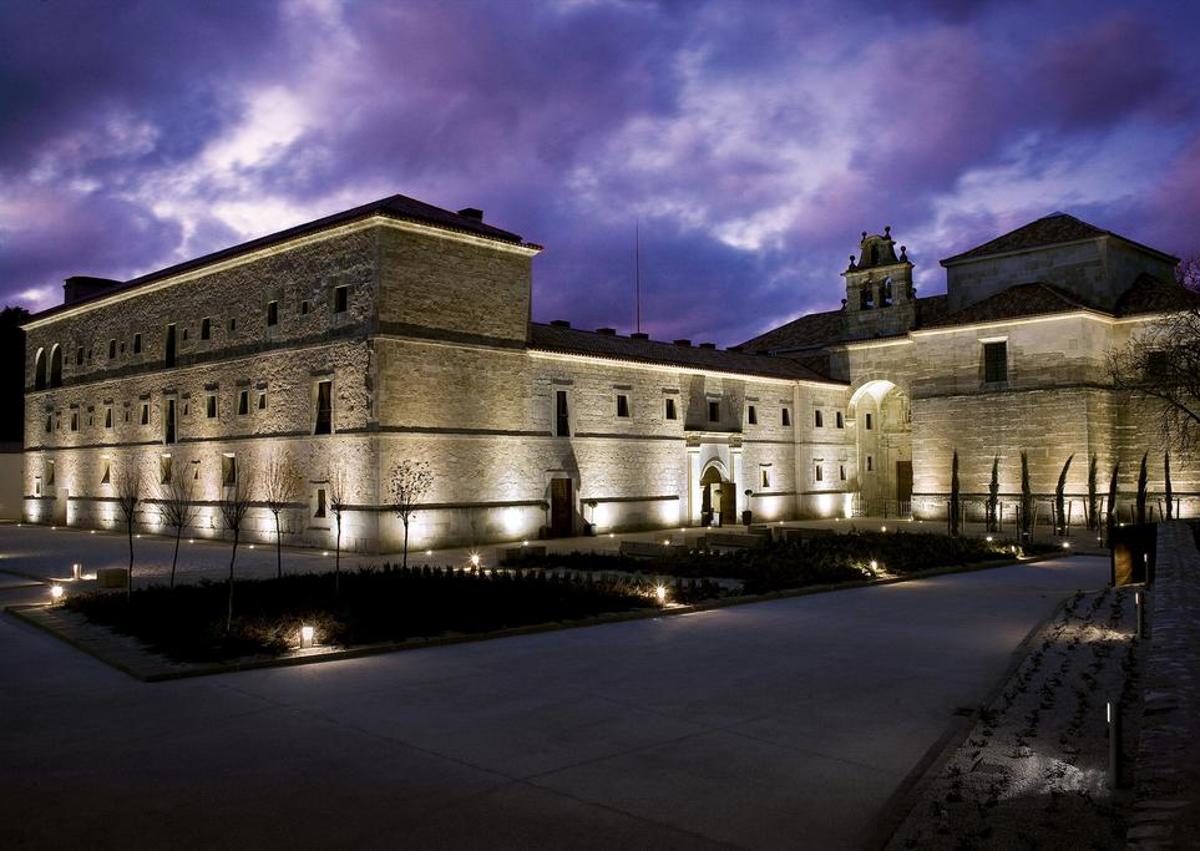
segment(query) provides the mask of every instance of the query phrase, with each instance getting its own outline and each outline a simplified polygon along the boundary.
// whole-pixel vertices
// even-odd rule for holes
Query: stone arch
[[[737,484],[730,477],[724,462],[717,458],[710,458],[702,469],[699,481],[701,496],[701,525],[727,525],[736,524]]]
[[[863,382],[852,394],[847,410],[854,422],[857,455],[859,511],[872,516],[895,516],[910,511],[912,484],[912,449],[909,398],[905,388],[887,378],[872,378]]]
[[[34,381],[34,388],[37,390],[45,389],[47,385],[47,371],[46,356],[44,348],[39,348],[36,353],[35,358]]]
[[[51,350],[49,373],[49,387],[61,387],[62,383],[62,349],[58,344],[54,344]]]

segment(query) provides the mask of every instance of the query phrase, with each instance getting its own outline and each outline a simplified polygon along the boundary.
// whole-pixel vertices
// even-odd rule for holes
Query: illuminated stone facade
[[[531,264],[540,247],[484,223],[478,211],[449,212],[395,197],[125,283],[71,279],[66,304],[34,317],[27,327],[25,518],[32,522],[116,528],[115,470],[134,467],[142,481],[139,529],[163,532],[159,488],[169,469],[190,471],[199,508],[190,536],[224,536],[219,508],[232,474],[257,483],[272,456],[286,459],[302,474],[302,492],[282,514],[285,543],[329,547],[334,534],[329,481],[339,476],[348,484],[342,546],[359,551],[395,550],[403,530],[388,506],[388,472],[402,459],[427,461],[435,476],[412,531],[415,548],[643,528],[740,523],[748,508],[756,520],[908,510],[937,516],[948,488],[950,452],[960,450],[964,491],[983,491],[993,452],[1003,456],[1003,490],[1014,492],[1018,451],[1030,450],[1037,490],[1048,493],[1067,453],[1077,452],[1070,490],[1081,493],[1088,453],[1125,460],[1129,476],[1152,438],[1104,386],[1104,353],[1149,316],[1082,308],[958,322],[945,297],[916,299],[906,254],[896,255],[889,235],[863,237],[860,257],[846,273],[848,301],[844,311],[803,318],[732,350],[531,323]],[[1008,260],[990,256],[947,268],[968,278],[989,293],[955,309],[987,304]],[[251,540],[273,540],[273,521],[258,492],[245,535]],[[1005,379],[984,381],[981,346],[1006,342]],[[1109,264],[1161,275],[1170,258],[1145,249],[1144,263]],[[1188,493],[1200,489],[1192,459],[1180,459],[1176,489]],[[1103,292],[1108,279],[1091,273],[1088,291]]]

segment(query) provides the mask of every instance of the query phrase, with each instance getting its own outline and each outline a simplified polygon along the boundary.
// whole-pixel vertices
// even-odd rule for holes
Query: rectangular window
[[[52,430],[52,417],[48,414],[45,421],[45,432],[49,434]]]
[[[228,324],[228,329],[230,333],[235,332],[237,327],[237,322],[236,317],[230,317]]]
[[[78,422],[78,412],[72,411],[70,419],[70,431],[77,432],[79,427]]]
[[[201,320],[200,333],[200,340],[211,340],[211,318],[204,318]]]
[[[300,302],[300,311],[299,311],[301,315],[307,315],[310,311],[310,303],[307,299]]]
[[[172,399],[165,400],[164,421],[164,442],[168,444],[174,444],[176,441],[176,400]]]
[[[618,394],[616,398],[616,414],[618,418],[629,418],[628,396],[624,394]]]
[[[814,468],[814,482],[823,482],[823,467],[820,462],[816,462]]]
[[[835,422],[836,428],[840,429],[844,429],[844,417],[842,411],[837,411],[835,415]]]
[[[101,480],[101,484],[111,484],[111,466],[109,462],[105,461],[103,465],[103,470]]]
[[[873,418],[871,413],[865,413],[865,430],[873,430]]]
[[[113,425],[112,408],[108,407],[105,411],[105,429],[111,429]]]
[[[237,467],[235,455],[227,454],[222,456],[222,483],[226,486],[232,486],[236,484],[237,480]]]
[[[217,417],[218,413],[217,398],[215,394],[209,394],[206,399],[206,416],[211,419]]]
[[[677,420],[677,410],[675,398],[667,398],[665,401],[665,410],[664,415],[666,420]]]
[[[815,410],[814,424],[816,428],[823,428],[823,412],[820,410]]]
[[[708,403],[708,422],[720,422],[720,409],[719,402],[710,400]]]
[[[559,389],[556,393],[556,436],[569,436],[569,424],[567,391]]]
[[[82,347],[78,347],[76,355],[76,365],[79,366],[83,365],[84,359],[84,351]]]
[[[267,395],[265,391],[261,391],[258,396],[258,410],[266,410],[267,406]]]
[[[1006,341],[983,343],[984,369],[984,381],[990,383],[1007,381],[1007,346]]]
[[[160,458],[160,483],[167,484],[171,481],[172,473],[172,459],[170,455],[163,454]]]
[[[142,350],[142,338],[140,333],[135,333],[133,340],[132,350],[133,354],[140,354]]]
[[[164,366],[170,368],[176,365],[176,324],[167,324],[164,342]]]
[[[278,301],[271,301],[267,303],[266,322],[268,327],[278,325]]]
[[[867,472],[873,472],[873,456],[869,455],[866,457],[867,467]]]
[[[115,360],[117,353],[117,341],[114,339],[110,339],[109,343],[109,347],[108,356],[109,360]]]
[[[315,495],[313,516],[318,519],[327,517],[327,497],[325,488],[318,488]]]
[[[839,464],[839,477],[841,481],[846,481],[846,469],[844,464]]]
[[[784,407],[782,411],[781,421],[783,426],[787,427],[791,425],[790,418],[790,412],[788,408]]]
[[[149,412],[149,404],[144,402],[141,406],[140,425],[148,425],[150,421]]]
[[[334,290],[333,313],[340,313],[346,312],[348,308],[348,286],[338,286]]]
[[[770,488],[770,480],[769,473],[768,469],[764,468],[761,471],[761,487],[766,488]]]
[[[749,425],[757,425],[757,414],[755,405],[749,405],[747,411],[747,421]]]
[[[55,486],[55,461],[48,461],[46,465],[46,484],[49,486]]]
[[[332,434],[332,381],[322,381],[317,383],[316,404],[316,412],[314,434]]]
[[[238,406],[237,410],[239,415],[247,415],[249,410],[249,390],[244,389],[239,392],[238,401]]]

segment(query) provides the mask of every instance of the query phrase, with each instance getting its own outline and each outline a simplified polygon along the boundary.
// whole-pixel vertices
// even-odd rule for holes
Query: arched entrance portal
[[[701,496],[701,525],[727,525],[736,523],[736,485],[727,479],[718,461],[712,461],[704,470],[700,478]]]
[[[858,486],[858,513],[869,516],[902,516],[910,513],[913,479],[911,442],[911,412],[908,395],[892,381],[877,379],[864,384],[852,395],[849,410],[856,427]]]

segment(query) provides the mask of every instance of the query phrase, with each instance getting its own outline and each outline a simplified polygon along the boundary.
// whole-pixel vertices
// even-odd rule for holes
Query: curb
[[[758,595],[740,595],[662,609],[653,608],[600,615],[571,621],[553,621],[479,633],[452,634],[297,655],[208,664],[198,663],[179,670],[162,670],[158,665],[136,671],[28,614],[30,610],[42,610],[46,606],[33,604],[7,606],[4,611],[50,634],[90,656],[143,682],[159,682],[266,668],[287,667],[359,658],[387,653],[538,634],[563,630],[667,617],[839,591],[890,585],[958,573],[968,573],[1031,564],[1068,557],[1054,554],[1013,561],[1008,560],[934,568],[894,578],[819,585],[769,592]],[[161,656],[145,650],[146,657],[157,661]]]

